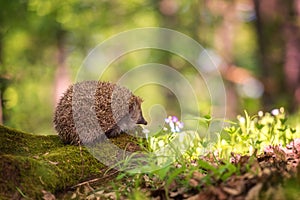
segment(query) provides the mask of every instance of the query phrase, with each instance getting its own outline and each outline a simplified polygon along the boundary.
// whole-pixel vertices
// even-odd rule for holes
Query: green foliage
[[[137,190],[147,183],[153,189],[162,188],[167,195],[174,184],[177,188],[184,187],[186,190],[191,189],[189,181],[195,177],[195,173],[204,174],[197,186],[198,190],[204,185],[208,185],[215,184],[220,181],[224,182],[234,175],[238,175],[245,170],[253,174],[257,174],[257,170],[251,169],[251,165],[254,161],[255,156],[260,155],[270,146],[284,146],[289,143],[294,139],[300,137],[299,130],[288,125],[286,115],[283,108],[264,113],[261,110],[257,115],[249,116],[246,110],[244,116],[239,115],[236,122],[227,122],[227,125],[219,135],[216,142],[211,142],[208,137],[201,136],[195,132],[189,131],[181,131],[177,132],[171,131],[172,126],[167,122],[166,126],[160,131],[155,134],[146,140],[149,153],[156,155],[155,163],[149,163],[148,173],[137,173],[139,174],[124,172],[119,175],[119,181],[126,177],[126,179],[135,180],[135,185],[133,185],[133,191]],[[233,155],[248,156],[249,160],[245,164],[242,170],[239,164],[230,163],[230,159]],[[214,119],[209,116],[197,119],[202,126],[208,128]],[[286,183],[285,192],[294,189],[290,185],[291,180]],[[121,196],[125,194],[121,191],[119,191]],[[162,166],[166,166],[157,169],[157,166]],[[144,166],[137,166],[142,168]],[[153,167],[151,172],[151,166]]]
[[[278,145],[284,146],[289,143],[294,139],[300,136],[299,134],[299,130],[289,126],[287,123],[287,118],[283,108],[278,109],[274,109],[271,113],[259,111],[257,115],[250,117],[245,110],[245,116],[238,116],[238,123],[234,126],[227,127],[223,130],[230,136],[228,137],[220,137],[217,144],[216,149],[220,150],[219,153],[220,157],[225,158],[229,158],[231,152],[243,155],[251,155],[255,152],[259,154],[263,153],[264,149],[268,147],[269,145],[273,146]]]
[[[224,128],[222,132],[218,134],[218,138],[216,142],[212,141],[209,136],[213,133],[209,133],[206,137],[200,136],[197,132],[185,131],[178,133],[170,133],[163,131],[148,140],[149,142],[149,146],[152,151],[159,151],[157,150],[164,147],[169,151],[164,151],[164,155],[172,155],[175,160],[181,157],[189,160],[193,160],[199,158],[199,156],[212,152],[218,157],[228,161],[230,158],[232,153],[243,155],[261,154],[269,145],[273,146],[278,145],[284,146],[289,143],[294,139],[300,136],[299,130],[287,124],[287,118],[283,108],[275,109],[270,113],[269,112],[263,113],[261,110],[257,115],[249,116],[246,111],[244,116],[237,116],[237,122],[231,122]],[[200,124],[207,124],[201,128],[208,128],[212,120],[210,117],[198,118]]]

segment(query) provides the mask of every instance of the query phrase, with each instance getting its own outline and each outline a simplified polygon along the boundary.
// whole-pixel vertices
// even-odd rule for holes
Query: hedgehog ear
[[[138,97],[137,100],[138,104],[144,103],[143,102],[144,100],[142,98]]]
[[[136,106],[140,107],[141,103],[142,104],[143,101],[144,100],[139,97],[137,97],[136,99],[135,97],[135,102]]]

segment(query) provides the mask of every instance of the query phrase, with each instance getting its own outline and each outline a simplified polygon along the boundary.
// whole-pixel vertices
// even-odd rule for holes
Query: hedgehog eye
[[[135,103],[131,103],[133,104],[129,104],[129,111],[130,113],[134,111],[136,107]]]
[[[129,110],[129,114],[133,115],[135,112],[135,107],[131,107]]]

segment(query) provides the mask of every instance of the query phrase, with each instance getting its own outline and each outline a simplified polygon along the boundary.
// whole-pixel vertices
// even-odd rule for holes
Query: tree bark
[[[3,124],[3,100],[2,95],[3,97],[2,93],[2,90],[0,90],[0,124]]]
[[[220,24],[216,29],[215,36],[215,46],[218,53],[222,57],[222,61],[221,66],[218,66],[220,70],[223,77],[226,81],[226,104],[227,102],[226,109],[226,116],[232,118],[236,116],[236,114],[240,112],[239,108],[240,104],[237,92],[234,86],[237,84],[234,79],[237,77],[231,77],[231,79],[228,79],[228,75],[233,67],[232,64],[234,61],[233,54],[234,40],[236,32],[236,28],[238,25],[236,5],[236,0],[228,1],[223,0],[214,5],[214,11],[215,15],[218,15],[222,17]]]
[[[3,91],[4,91],[1,81],[0,84],[0,124],[3,124],[3,97]],[[0,32],[0,66],[3,70],[3,34],[1,29]],[[2,23],[1,21],[2,21],[0,18],[0,28]],[[0,78],[1,80],[1,76]]]
[[[298,1],[287,1],[283,2],[278,0],[253,0],[256,14],[256,26],[259,48],[259,56],[261,68],[261,80],[263,81],[265,88],[265,92],[263,98],[263,104],[265,109],[272,109],[272,107],[277,105],[286,107],[290,111],[296,111],[300,101],[300,77],[300,64],[299,60],[300,54],[300,32],[296,22],[299,21],[299,14]]]
[[[285,47],[286,50],[285,53],[284,74],[286,78],[285,79],[287,88],[286,88],[292,98],[291,104],[291,110],[295,110],[299,109],[300,101],[300,29],[297,23],[300,19],[300,1],[288,1],[290,4],[287,5],[287,11],[288,19],[285,23],[284,29]]]
[[[54,87],[55,85],[54,91],[55,89],[54,100],[54,105],[56,105],[60,99],[63,93],[67,89],[71,82],[70,79],[70,72],[68,68],[68,66],[66,62],[67,56],[67,51],[65,41],[66,36],[66,32],[62,30],[58,30],[57,33],[57,66],[55,76],[55,82]]]

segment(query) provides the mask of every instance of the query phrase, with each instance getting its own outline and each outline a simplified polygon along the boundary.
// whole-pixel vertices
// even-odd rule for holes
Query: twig
[[[99,178],[97,178],[90,180],[82,182],[71,187],[72,189],[83,185],[99,181],[99,180],[103,180],[103,179],[113,175],[119,172],[117,171],[113,172],[113,173],[103,177]]]

